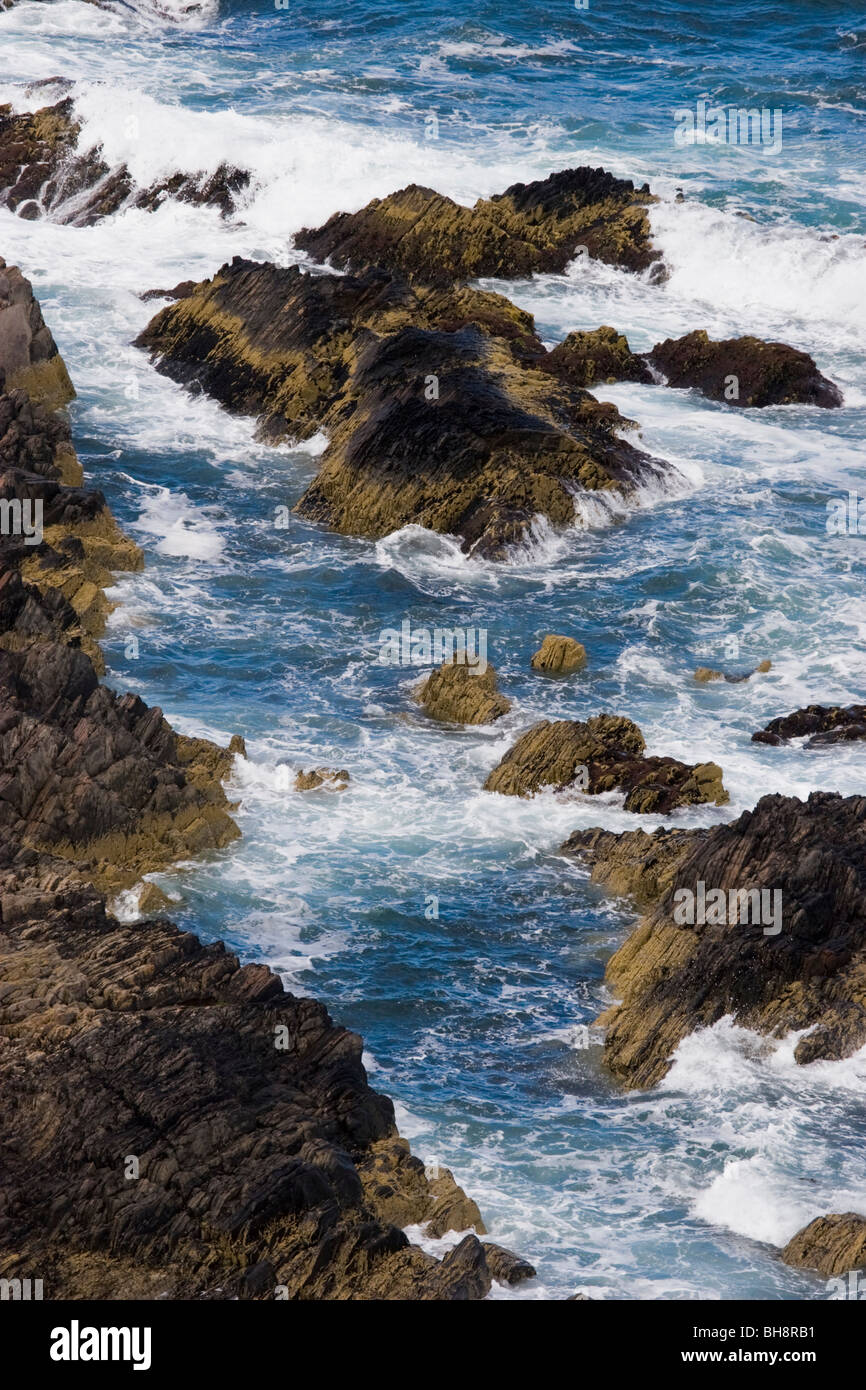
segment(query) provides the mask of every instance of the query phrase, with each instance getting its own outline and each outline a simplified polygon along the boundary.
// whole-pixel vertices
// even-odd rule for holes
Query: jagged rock
[[[502,1284],[513,1285],[535,1277],[537,1272],[532,1265],[521,1257],[506,1249],[490,1242],[483,1242],[483,1249],[492,1279]]]
[[[634,1086],[652,1086],[666,1073],[676,1046],[687,1034],[731,1014],[740,1025],[768,1034],[808,1029],[794,1051],[798,1063],[849,1056],[866,1042],[866,798],[814,792],[805,802],[776,795],[762,797],[755,809],[727,825],[684,833],[678,841],[662,831],[644,841],[632,836],[573,836],[568,851],[586,854],[594,864],[593,877],[621,891],[632,880],[641,903],[651,902],[650,911],[609,963],[607,977],[612,992],[622,1000],[598,1020],[607,1026],[605,1060],[617,1076]],[[700,886],[727,894],[726,921],[685,926],[674,922],[675,893],[686,889],[697,895]],[[742,904],[729,895],[766,889],[770,908],[780,893],[781,929],[765,934],[766,921],[739,921]]]
[[[587,255],[638,272],[659,263],[661,254],[652,249],[646,206],[655,201],[646,185],[637,190],[630,180],[619,179],[602,170],[583,167],[555,173],[543,180],[513,185],[504,192],[466,208],[429,188],[413,184],[382,199],[374,199],[357,213],[337,213],[318,229],[305,228],[295,237],[295,245],[320,261],[355,270],[381,265],[426,282],[447,284],[484,277],[524,277],[540,271],[562,272],[583,247]]]
[[[137,905],[139,914],[146,916],[152,914],[162,913],[171,907],[171,900],[157,885],[151,882],[145,882],[139,894]]]
[[[33,402],[52,410],[71,401],[75,395],[66,367],[49,330],[44,322],[38,301],[34,298],[31,283],[23,275],[18,267],[10,266],[0,257],[0,392],[25,390]]]
[[[779,745],[793,738],[810,735],[804,747],[813,748],[835,743],[860,740],[866,738],[866,705],[855,704],[846,707],[811,705],[784,716],[772,720],[761,730],[752,735],[752,741],[772,745]]]
[[[487,777],[484,790],[510,795],[531,796],[546,786],[558,791],[574,786],[590,795],[613,790],[626,792],[624,808],[634,812],[667,814],[678,806],[707,802],[723,805],[729,797],[722,784],[722,770],[714,763],[689,766],[674,759],[644,756],[645,744],[641,730],[627,718],[601,714],[587,721],[542,721],[524,733]]]
[[[656,903],[670,886],[686,851],[703,832],[676,828],[660,828],[651,833],[640,829],[619,834],[599,828],[574,832],[561,847],[562,853],[580,860],[586,859],[592,866],[591,881],[603,884],[617,895],[631,898],[639,907],[646,907]]]
[[[234,410],[259,415],[264,437],[304,439],[325,429],[330,441],[317,476],[296,507],[299,514],[344,533],[377,538],[412,523],[461,537],[466,552],[505,559],[509,546],[526,539],[537,515],[561,527],[575,523],[575,492],[615,489],[628,498],[643,481],[663,483],[670,470],[616,435],[625,423],[616,410],[538,369],[543,352],[531,318],[499,296],[475,290],[411,286],[378,269],[359,277],[306,274],[237,258],[187,298],[160,311],[136,341],[154,355],[158,369],[178,381],[207,392]]]
[[[391,1103],[367,1085],[358,1037],[334,1026],[321,1003],[286,995],[277,976],[261,964],[242,967],[221,943],[207,945],[163,920],[123,925],[106,915],[100,897],[59,862],[12,850],[4,836],[0,850],[0,891],[4,988],[0,1000],[0,1123],[5,1200],[0,1219],[0,1276],[12,1278],[38,1268],[48,1298],[256,1297],[325,1298],[481,1298],[492,1283],[484,1249],[472,1235],[440,1262],[413,1245],[393,1223],[388,1201],[362,1180],[372,1153],[397,1141]],[[442,1205],[425,1187],[423,1168],[403,1214],[416,1221]]]
[[[305,791],[314,789],[324,785],[333,790],[342,791],[346,788],[350,780],[350,774],[345,770],[336,770],[322,767],[308,771],[299,770],[296,776],[294,785],[296,791]]]
[[[731,675],[711,668],[703,667],[697,668],[694,673],[694,680],[700,683],[707,683],[719,680],[723,680],[729,683],[741,683],[749,680],[753,674],[767,674],[772,668],[772,663],[768,660],[762,660],[752,671],[736,675]]]
[[[711,340],[705,330],[697,330],[677,339],[668,339],[656,345],[647,356],[647,361],[666,377],[668,385],[675,388],[696,388],[708,398],[741,407],[763,407],[776,404],[803,403],[835,408],[842,404],[842,395],[838,388],[819,372],[811,356],[782,343],[765,341],[751,336],[719,341]],[[736,378],[736,394],[726,391],[731,377]]]
[[[474,1230],[479,1235],[485,1234],[486,1230],[478,1207],[457,1184],[449,1170],[440,1167],[435,1177],[428,1177],[423,1163],[411,1153],[408,1142],[396,1135],[372,1144],[357,1165],[366,1198],[385,1220],[397,1226],[424,1225],[428,1235],[436,1238],[450,1231]]]
[[[543,638],[541,646],[531,657],[531,669],[550,675],[569,675],[584,667],[586,663],[586,654],[584,646],[571,637],[549,634]]]
[[[839,1276],[854,1270],[866,1268],[866,1217],[851,1212],[843,1214],[834,1214],[816,1218],[794,1236],[783,1249],[781,1257],[786,1264],[801,1268],[813,1268],[826,1277]]]
[[[10,105],[0,105],[0,204],[31,220],[50,211],[53,221],[87,227],[127,206],[155,211],[169,196],[187,202],[217,207],[225,217],[236,209],[238,198],[250,184],[249,172],[223,164],[211,175],[202,171],[178,173],[146,189],[136,189],[126,164],[112,169],[104,160],[101,146],[78,152],[80,122],[75,118],[72,98],[68,98],[32,113],[15,113]]]
[[[612,327],[603,326],[596,330],[572,332],[548,354],[543,363],[545,370],[576,386],[589,387],[599,383],[626,381],[649,384],[655,379],[643,358],[631,352],[627,339]]]
[[[0,397],[0,460],[7,497],[42,488],[51,537],[32,549],[19,534],[0,537],[0,1167],[0,1278],[24,1278],[37,1268],[48,1299],[192,1298],[482,1299],[492,1282],[484,1248],[470,1235],[441,1262],[410,1244],[362,1182],[361,1169],[377,1145],[399,1146],[407,1221],[427,1221],[431,1230],[483,1228],[478,1210],[445,1170],[432,1182],[396,1135],[391,1102],[369,1089],[361,1060],[361,1039],[334,1026],[320,1003],[286,994],[277,976],[263,965],[240,966],[221,943],[206,945],[161,917],[123,925],[108,913],[98,886],[118,890],[150,871],[237,836],[219,781],[245,745],[237,734],[226,749],[175,734],[158,710],[101,686],[85,646],[100,605],[64,594],[76,566],[97,594],[112,575],[98,566],[130,554],[100,495],[58,480],[71,466],[68,430],[19,391]],[[139,897],[140,910],[162,912],[165,895],[146,882]]]
[[[473,725],[490,723],[503,716],[511,707],[511,703],[498,689],[495,670],[489,664],[482,673],[467,664],[447,663],[431,673],[416,689],[416,698],[430,717],[443,721]]]

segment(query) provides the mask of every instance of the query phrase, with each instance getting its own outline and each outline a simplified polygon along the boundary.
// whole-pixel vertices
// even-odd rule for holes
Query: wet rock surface
[[[572,787],[589,795],[614,791],[625,793],[625,810],[667,814],[676,807],[707,802],[722,804],[729,798],[722,784],[722,771],[714,762],[690,766],[671,758],[646,756],[643,735],[633,722],[620,716],[600,715],[585,721],[541,721],[522,735],[488,776],[484,790],[509,795],[530,796],[547,787],[560,792]]]
[[[866,738],[866,705],[855,704],[847,706],[833,706],[811,705],[784,716],[773,719],[762,729],[752,734],[752,741],[772,745],[780,745],[794,738],[807,737],[806,748],[815,748],[840,742],[857,741]]]
[[[764,407],[777,404],[803,403],[828,408],[842,406],[842,395],[838,388],[820,373],[813,359],[806,353],[779,342],[769,342],[750,336],[718,341],[711,340],[705,330],[697,330],[677,339],[669,339],[656,345],[647,356],[647,362],[666,378],[668,387],[695,388],[710,399],[741,407]]]
[[[374,199],[357,213],[337,213],[318,229],[303,229],[295,238],[296,246],[318,261],[328,260],[334,267],[358,270],[371,265],[383,266],[427,282],[444,284],[486,276],[509,278],[528,276],[538,271],[559,272],[579,253],[637,272],[659,264],[661,255],[652,248],[646,207],[654,201],[647,185],[637,190],[631,180],[619,179],[601,169],[583,167],[556,172],[543,180],[513,185],[504,192],[466,208],[429,188],[413,184],[382,199]]]
[[[330,438],[319,472],[296,507],[298,514],[341,532],[377,538],[412,523],[461,537],[465,551],[496,560],[527,539],[538,515],[561,527],[575,524],[575,494],[610,489],[628,497],[646,480],[662,486],[675,472],[617,435],[626,424],[616,409],[538,369],[544,353],[531,317],[500,296],[462,287],[413,286],[378,268],[357,277],[314,274],[236,259],[188,297],[160,311],[136,341],[152,353],[158,369],[193,389],[203,389],[233,410],[258,415],[265,438],[307,439],[324,429]]]
[[[649,912],[609,962],[607,977],[612,992],[622,1000],[598,1020],[607,1026],[604,1059],[617,1076],[632,1086],[652,1086],[667,1072],[674,1049],[684,1036],[729,1014],[742,1025],[770,1035],[808,1028],[794,1051],[797,1063],[848,1057],[866,1042],[866,799],[820,792],[805,801],[771,794],[730,824],[704,830],[616,836],[606,832],[581,832],[563,847],[593,863],[593,879],[630,894]],[[678,926],[674,921],[675,893],[683,888],[698,896],[700,884],[726,894],[725,920]],[[756,890],[780,895],[780,930],[756,914],[731,905],[731,896]]]
[[[212,173],[198,172],[179,173],[145,189],[137,188],[126,165],[111,168],[104,160],[101,146],[79,151],[80,122],[75,118],[73,99],[67,98],[31,113],[15,113],[10,105],[0,105],[0,203],[30,221],[50,212],[52,220],[86,228],[127,206],[153,211],[168,198],[217,207],[225,216],[234,211],[250,180],[248,172],[224,164]]]
[[[10,266],[0,257],[0,392],[10,392],[17,389],[25,390],[33,402],[54,409],[67,404],[75,395],[66,367],[49,330],[45,324],[38,301],[34,297],[31,284],[17,267]]]

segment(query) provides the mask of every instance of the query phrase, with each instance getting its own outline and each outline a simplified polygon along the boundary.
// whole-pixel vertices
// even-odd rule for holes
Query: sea
[[[596,1015],[611,1002],[604,965],[638,919],[558,849],[574,829],[723,824],[769,793],[866,792],[865,745],[763,747],[750,738],[767,720],[807,704],[866,698],[864,536],[827,525],[840,499],[866,499],[866,162],[866,9],[834,0],[776,3],[609,0],[423,0],[201,0],[21,0],[0,16],[0,101],[31,111],[70,92],[81,127],[80,150],[99,146],[111,168],[125,162],[139,188],[173,173],[239,165],[253,176],[234,215],[169,199],[154,213],[127,208],[87,229],[0,211],[0,253],[30,276],[78,391],[71,422],[86,475],[147,554],[146,570],[119,580],[105,645],[108,684],[158,705],[182,732],[247,741],[228,784],[244,837],[221,853],[156,876],[180,925],[278,969],[291,991],[324,1000],[336,1021],[362,1034],[370,1083],[394,1099],[400,1129],[432,1172],[445,1165],[480,1205],[491,1238],[532,1260],[538,1277],[493,1299],[827,1299],[825,1280],[780,1263],[779,1249],[816,1214],[866,1209],[866,1050],[843,1061],[795,1065],[797,1035],[765,1039],[727,1019],[684,1039],[659,1087],[629,1092],[605,1072]],[[542,524],[508,564],[466,558],[455,540],[411,525],[378,541],[336,535],[288,514],[315,474],[327,440],[263,445],[253,422],[169,382],[131,343],[158,307],[141,293],[208,277],[235,254],[292,265],[294,232],[418,181],[463,203],[580,164],[650,183],[652,236],[670,272],[664,283],[580,258],[562,274],[484,283],[533,313],[545,343],[609,323],[637,350],[700,327],[716,338],[751,333],[805,349],[845,395],[841,410],[792,405],[745,411],[656,385],[604,385],[595,392],[639,426],[633,441],[672,466],[667,487],[645,488],[631,504],[584,501],[566,533]],[[583,719],[604,711],[636,720],[652,753],[721,764],[731,801],[662,817],[626,814],[617,795],[513,798],[483,792],[484,778],[521,731],[539,719]],[[411,628],[480,628],[511,711],[492,726],[457,728],[428,721],[412,698],[421,669],[381,663],[383,632]],[[574,635],[587,648],[587,669],[565,682],[534,675],[529,660],[546,632]],[[773,138],[739,144],[704,134],[708,112],[762,110]],[[348,789],[295,792],[294,771],[322,765],[348,770]],[[766,658],[773,669],[744,683],[695,683],[697,665],[744,673]],[[439,1254],[460,1238],[409,1233]],[[115,906],[134,917],[134,891]]]

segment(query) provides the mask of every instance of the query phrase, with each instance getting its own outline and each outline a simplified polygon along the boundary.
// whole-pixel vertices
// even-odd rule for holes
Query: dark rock
[[[10,266],[0,257],[0,391],[25,390],[33,402],[52,410],[71,401],[75,394],[64,363],[51,334],[44,322],[38,301],[34,298],[31,285],[17,267]]]
[[[0,204],[28,218],[49,213],[56,222],[87,227],[127,206],[155,211],[167,198],[216,207],[225,216],[236,210],[238,199],[251,182],[249,173],[223,163],[212,175],[202,171],[178,173],[146,189],[137,189],[125,164],[113,169],[104,160],[101,146],[81,152],[77,149],[81,127],[74,114],[74,101],[69,97],[33,113],[14,113],[10,105],[0,106]],[[50,85],[57,86],[63,79],[50,79]]]
[[[575,523],[575,492],[615,489],[628,498],[642,481],[663,482],[668,470],[616,434],[625,423],[613,408],[537,369],[543,351],[530,317],[498,296],[474,290],[411,286],[378,269],[359,277],[308,274],[237,259],[189,297],[160,311],[136,341],[153,353],[158,369],[194,389],[203,389],[233,410],[260,415],[264,437],[306,439],[324,428],[330,441],[317,476],[296,508],[300,515],[346,533],[378,538],[411,523],[462,537],[465,551],[499,559],[530,535],[533,519],[541,514],[558,527]]]
[[[675,839],[661,830],[651,837],[590,832],[572,837],[565,849],[586,855],[594,865],[593,878],[620,891],[630,891],[651,910],[609,963],[607,978],[612,992],[621,1000],[598,1021],[607,1025],[605,1059],[615,1074],[633,1086],[651,1086],[665,1074],[678,1042],[696,1028],[711,1025],[729,1013],[740,1025],[768,1034],[808,1029],[794,1052],[798,1063],[851,1056],[866,1040],[866,798],[814,792],[807,801],[770,795],[729,825],[684,833]],[[677,925],[674,919],[675,894],[684,888],[697,895],[699,883],[728,895],[760,890],[781,894],[781,930],[766,935],[761,921],[740,921],[738,908],[728,909],[721,924]]]
[[[821,374],[811,356],[782,343],[765,341],[751,336],[719,341],[712,341],[704,330],[697,330],[677,339],[668,339],[656,345],[647,356],[647,361],[666,377],[668,385],[675,388],[696,388],[710,399],[741,407],[763,407],[776,404],[803,403],[835,408],[842,404],[842,395],[836,386]],[[736,377],[736,395],[727,392],[728,379]]]
[[[722,784],[722,770],[714,763],[690,766],[671,758],[645,757],[645,742],[639,728],[626,718],[603,714],[585,721],[541,721],[522,735],[487,778],[484,789],[507,795],[531,796],[546,786],[560,792],[572,786],[590,795],[608,791],[625,791],[625,809],[638,812],[667,814],[678,806],[707,802],[723,805],[729,798]]]
[[[489,1242],[483,1242],[483,1248],[488,1268],[493,1280],[502,1284],[513,1285],[535,1277],[537,1272],[529,1262],[509,1250]]]
[[[646,185],[638,191],[630,180],[618,179],[602,169],[580,168],[562,171],[528,184],[517,184],[489,199],[479,199],[470,210],[429,188],[413,184],[382,199],[374,199],[357,213],[336,213],[320,229],[302,229],[294,242],[315,259],[358,271],[369,266],[382,266],[425,282],[445,284],[487,276],[524,277],[540,271],[561,272],[582,248],[591,257],[638,272],[658,263],[661,255],[651,248],[646,206],[654,201]]]
[[[174,300],[189,298],[196,289],[197,283],[191,280],[186,280],[178,283],[172,290],[162,289],[153,289],[142,293],[139,297],[143,302],[147,302],[162,298]]]
[[[643,358],[631,352],[627,339],[611,327],[604,326],[596,330],[572,332],[543,359],[543,369],[576,386],[587,387],[600,383],[624,381],[651,384],[655,378]]]
[[[866,738],[866,705],[855,704],[848,707],[812,705],[772,720],[761,730],[752,735],[752,741],[777,746],[791,739],[811,735],[804,747],[811,748],[841,742],[854,741]]]

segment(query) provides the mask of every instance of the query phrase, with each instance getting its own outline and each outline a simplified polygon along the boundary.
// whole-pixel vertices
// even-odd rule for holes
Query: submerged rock
[[[852,1270],[866,1269],[866,1216],[850,1213],[834,1214],[816,1218],[794,1236],[782,1250],[782,1260],[789,1265],[801,1268],[813,1268],[826,1277],[843,1275]]]
[[[543,638],[541,646],[531,657],[531,669],[550,675],[569,675],[586,666],[586,651],[582,644],[570,637],[552,634],[548,634]]]
[[[466,208],[429,188],[413,184],[382,199],[374,199],[357,213],[337,213],[318,229],[305,228],[295,237],[295,245],[317,260],[355,270],[378,265],[426,282],[446,284],[483,277],[522,278],[541,271],[560,273],[579,253],[638,272],[660,262],[660,253],[652,249],[646,207],[655,201],[646,184],[638,190],[630,180],[619,179],[600,168],[581,167],[562,171],[531,183],[511,185],[505,192]]]
[[[495,670],[489,664],[481,673],[467,664],[447,662],[433,672],[416,688],[416,698],[430,717],[443,721],[474,725],[491,723],[509,711],[511,703],[498,689]]]
[[[616,435],[625,423],[615,409],[541,371],[536,364],[544,352],[530,317],[500,296],[474,290],[412,286],[379,269],[358,277],[309,274],[236,258],[187,298],[161,310],[136,341],[152,353],[158,369],[179,382],[206,391],[233,410],[260,415],[264,437],[306,439],[323,430],[330,436],[319,473],[295,508],[300,515],[344,533],[379,538],[411,523],[461,537],[465,551],[498,560],[531,535],[533,522],[540,515],[557,527],[576,523],[575,494],[612,489],[628,498],[642,481],[663,484],[670,470]]]
[[[752,742],[779,745],[791,739],[811,735],[805,745],[807,749],[841,742],[866,740],[866,705],[853,704],[845,707],[813,705],[798,710],[789,715],[773,719],[762,729],[752,735]]]
[[[771,795],[729,825],[683,833],[677,839],[662,830],[647,838],[591,832],[572,837],[565,848],[591,860],[595,880],[632,894],[650,911],[609,962],[607,978],[612,993],[620,999],[598,1022],[607,1025],[605,1060],[617,1076],[632,1086],[652,1086],[667,1072],[676,1045],[694,1029],[712,1025],[728,1014],[744,1027],[772,1035],[807,1029],[794,1051],[797,1063],[851,1056],[866,1040],[866,798],[814,792],[807,801]],[[720,893],[723,901],[693,925],[678,925],[673,915],[686,899],[709,902],[709,893]]]
[[[741,407],[763,407],[776,404],[803,403],[829,408],[841,406],[843,402],[840,390],[820,373],[811,356],[782,343],[765,341],[751,336],[719,341],[711,340],[705,330],[697,330],[677,339],[668,339],[656,345],[646,357],[650,365],[665,376],[670,387],[683,389],[693,387],[710,399]]]
[[[350,774],[345,769],[337,770],[321,767],[310,771],[298,770],[294,785],[296,791],[308,791],[324,786],[337,791],[345,790],[350,780]]]
[[[722,680],[728,683],[742,683],[748,680],[755,674],[767,674],[772,668],[772,663],[768,660],[763,660],[751,671],[735,675],[727,674],[712,668],[698,667],[694,673],[694,680],[699,683],[709,683],[715,681]]]
[[[625,792],[625,809],[637,812],[666,814],[680,806],[708,802],[723,804],[729,799],[723,786],[721,769],[713,763],[690,766],[671,758],[645,757],[645,742],[639,728],[627,718],[601,714],[587,721],[541,721],[523,734],[486,779],[484,790],[509,795],[529,796],[546,787],[559,791],[572,787],[591,795],[609,791]]]

